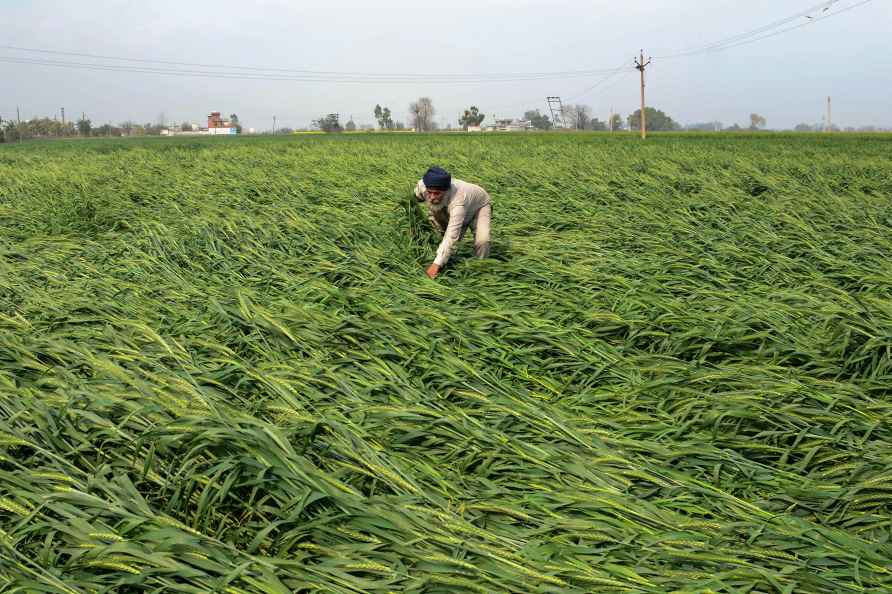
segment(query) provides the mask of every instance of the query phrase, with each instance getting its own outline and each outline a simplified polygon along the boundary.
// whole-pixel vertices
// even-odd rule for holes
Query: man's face
[[[445,194],[445,190],[428,188],[427,192],[431,203],[437,205],[441,202]]]

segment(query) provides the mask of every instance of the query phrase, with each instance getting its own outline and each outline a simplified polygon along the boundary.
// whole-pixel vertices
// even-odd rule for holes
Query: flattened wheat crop
[[[59,593],[152,592],[288,593],[605,592],[876,592],[892,590],[892,138],[885,136],[656,136],[644,144],[620,135],[376,136],[83,142],[0,146],[0,592]],[[422,275],[437,246],[409,195],[415,181],[434,162],[488,189],[495,202],[493,259],[475,262],[467,239],[436,283]]]

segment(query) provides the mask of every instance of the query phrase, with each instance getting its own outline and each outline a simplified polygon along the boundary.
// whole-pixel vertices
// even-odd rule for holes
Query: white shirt
[[[415,189],[416,199],[426,201],[429,211],[429,220],[443,235],[434,263],[439,266],[443,266],[448,261],[464,231],[477,214],[480,209],[491,204],[491,199],[488,193],[480,186],[453,178],[451,186],[445,194],[439,204],[433,204],[430,200],[423,180],[419,180]]]

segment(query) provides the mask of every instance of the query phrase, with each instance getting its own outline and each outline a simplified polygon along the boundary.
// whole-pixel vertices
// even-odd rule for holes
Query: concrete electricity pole
[[[635,66],[640,72],[640,88],[641,100],[640,123],[641,138],[646,140],[646,125],[645,102],[645,69],[652,61],[649,59],[645,61],[643,50],[641,50],[640,57],[635,60]]]
[[[276,117],[274,114],[273,119],[273,135],[277,134],[276,133]]]
[[[827,132],[832,132],[832,120],[831,101],[831,97],[828,95],[827,100],[826,129],[824,130]]]

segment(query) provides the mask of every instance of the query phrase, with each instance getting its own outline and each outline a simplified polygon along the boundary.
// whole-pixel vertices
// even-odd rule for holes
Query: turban
[[[428,169],[428,170],[424,175],[422,180],[426,188],[438,190],[448,190],[451,185],[451,175],[445,170],[440,167],[435,166]]]

